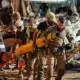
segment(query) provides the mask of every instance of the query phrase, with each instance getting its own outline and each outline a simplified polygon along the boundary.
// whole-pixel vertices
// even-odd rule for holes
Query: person
[[[44,17],[46,14],[49,8],[49,6],[45,3],[41,3],[40,6],[40,17]]]
[[[1,9],[2,7],[1,14],[1,20],[3,23],[3,24],[8,26],[12,24],[12,17],[13,11],[13,7],[11,3],[11,0],[1,0]],[[4,18],[5,16],[5,20]]]
[[[1,31],[4,32],[3,37],[4,39],[9,38],[11,38],[15,36],[13,28],[14,29],[13,25],[12,27],[12,21],[13,7],[11,1],[12,0],[1,0],[1,13],[0,11],[1,15]],[[5,18],[4,19],[4,17],[5,17]],[[10,34],[11,34],[11,35],[10,36]]]
[[[48,16],[48,19],[46,16],[44,21],[39,23],[36,30],[35,30],[33,42],[34,42],[34,46],[36,47],[37,50],[36,42],[35,42],[37,38],[41,37],[39,36],[43,36],[42,35],[48,27],[53,25],[53,21],[50,19],[54,18],[55,20],[55,14],[51,13],[53,15]],[[41,69],[43,62],[43,57],[45,56],[44,52],[48,50],[45,48],[43,49],[42,49],[38,52],[37,53],[37,57],[35,65],[35,70],[34,68],[35,72],[34,70],[35,73],[39,71]],[[37,68],[36,64],[40,66]],[[49,62],[51,61],[49,60],[48,58]],[[48,76],[47,74],[46,78]],[[50,78],[49,76],[48,80]],[[38,57],[39,57],[39,58],[38,59]],[[49,56],[49,58],[50,58],[50,57]],[[35,77],[35,74],[34,75]]]
[[[21,40],[22,44],[25,43],[26,43],[27,38],[26,27],[25,29],[22,19],[21,21],[21,16],[19,12],[15,12],[13,15],[13,26],[15,26],[15,29],[14,30],[16,35],[16,39]]]
[[[32,42],[34,38],[34,34],[37,27],[35,23],[35,21],[34,17],[30,17],[27,21],[27,27],[26,32],[28,36],[27,38],[27,42],[28,44],[31,40]],[[34,60],[35,56],[36,58],[36,52],[34,55],[34,50],[31,54],[31,51],[28,55],[27,53],[27,60],[25,60],[27,72],[28,72],[27,76],[29,77],[30,76],[33,69],[33,65],[32,67]],[[33,45],[34,45],[34,44],[33,43]]]
[[[26,30],[28,37],[28,41],[33,40],[33,37],[35,36],[33,36],[36,28],[38,27],[36,26],[34,18],[30,18],[29,20],[28,18],[27,25],[27,30]]]
[[[26,36],[26,30],[24,29],[24,26],[23,26],[23,21],[21,20],[21,17],[20,14],[18,12],[15,12],[12,17],[13,21],[12,24],[9,27],[6,28],[7,31],[8,31],[7,34],[5,34],[3,35],[4,43],[5,43],[6,47],[11,47],[11,49],[10,52],[12,52],[13,54],[14,48],[17,42],[16,40],[22,41],[24,39],[24,37],[26,38],[27,36]],[[13,42],[13,43],[9,43],[9,42]],[[19,36],[19,33],[20,33],[20,36]],[[25,36],[23,36],[24,34]],[[21,33],[22,32],[22,33]],[[13,44],[14,43],[14,44]],[[8,44],[8,45],[7,45]]]
[[[49,28],[51,27],[49,27],[46,31],[48,31],[49,33],[49,29],[50,31],[51,33],[51,30],[53,34],[54,32],[56,35],[56,39],[54,41],[52,50],[53,50],[53,53],[55,53],[57,61],[57,75],[56,80],[61,80],[62,77],[64,73],[65,69],[65,57],[66,57],[64,53],[65,53],[64,50],[64,45],[68,44],[69,43],[67,39],[66,34],[67,34],[66,31],[63,21],[63,18],[59,17],[57,20],[57,21],[55,28],[54,26],[52,30],[52,28],[50,29]],[[53,49],[53,48],[54,48],[55,49]],[[56,49],[57,49],[57,50],[56,51]]]

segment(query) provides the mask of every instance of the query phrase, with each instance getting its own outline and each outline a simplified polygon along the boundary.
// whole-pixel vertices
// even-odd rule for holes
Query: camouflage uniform
[[[50,49],[51,49],[54,55],[55,52],[55,56],[57,60],[57,75],[56,80],[61,80],[62,77],[64,73],[65,65],[65,56],[64,52],[65,54],[64,47],[65,45],[69,43],[67,37],[66,36],[68,33],[66,29],[67,28],[64,28],[60,31],[58,30],[56,26],[52,26],[50,27],[49,27],[45,30],[44,35],[48,34],[49,33],[55,34],[56,36],[54,42],[49,45]],[[51,46],[52,47],[50,47],[50,46]]]

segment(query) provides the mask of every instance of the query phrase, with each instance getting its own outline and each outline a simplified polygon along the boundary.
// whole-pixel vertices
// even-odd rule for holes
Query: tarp
[[[55,3],[64,2],[68,0],[29,0],[27,1],[32,1],[43,2],[51,2]]]

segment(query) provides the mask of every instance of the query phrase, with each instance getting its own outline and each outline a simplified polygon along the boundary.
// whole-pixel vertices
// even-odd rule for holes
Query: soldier
[[[55,32],[56,36],[56,37],[54,41],[53,46],[54,46],[52,50],[54,50],[53,53],[55,52],[55,54],[57,61],[57,75],[56,80],[61,80],[62,76],[64,75],[65,67],[65,62],[66,58],[65,55],[64,46],[69,43],[68,38],[67,40],[67,36],[69,33],[66,28],[64,24],[64,18],[62,17],[58,17],[56,20],[55,26],[51,26],[46,29],[45,33],[48,32],[46,33],[52,32],[53,35]],[[48,15],[50,14],[49,12]]]

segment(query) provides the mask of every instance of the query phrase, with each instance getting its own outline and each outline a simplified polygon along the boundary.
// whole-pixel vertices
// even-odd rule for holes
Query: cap
[[[52,12],[48,11],[50,12],[47,12],[45,17],[50,19],[50,21],[52,21],[56,23],[57,22],[56,17],[56,15]]]

